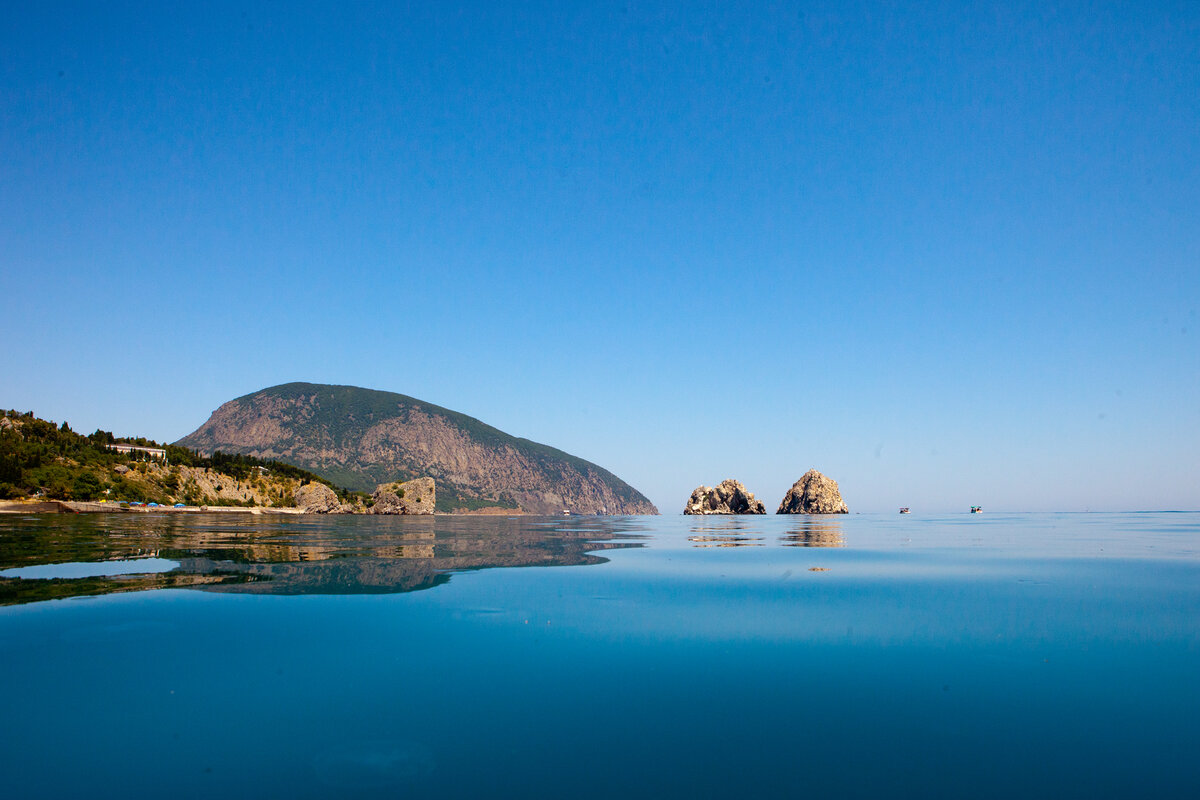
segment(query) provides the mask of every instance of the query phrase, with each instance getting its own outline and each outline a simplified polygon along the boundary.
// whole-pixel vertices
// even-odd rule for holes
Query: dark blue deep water
[[[0,795],[7,797],[742,797],[1069,797],[1200,796],[1200,513],[714,518],[307,518],[125,515],[0,517]]]

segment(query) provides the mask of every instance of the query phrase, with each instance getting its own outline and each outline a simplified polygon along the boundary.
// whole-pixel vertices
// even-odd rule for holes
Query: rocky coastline
[[[354,514],[393,515],[433,515],[436,501],[436,485],[433,478],[425,477],[405,482],[391,482],[377,486],[369,504],[360,500],[353,503],[342,503],[333,489],[326,484],[311,482],[293,490],[294,506],[153,504],[121,501],[23,500],[0,501],[0,514],[61,513],[113,513],[192,514],[204,513],[270,515]]]

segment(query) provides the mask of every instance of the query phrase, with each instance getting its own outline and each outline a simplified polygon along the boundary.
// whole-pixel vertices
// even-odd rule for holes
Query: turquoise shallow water
[[[0,570],[41,578],[0,578],[0,683],[4,688],[0,786],[11,797],[177,797],[638,796],[1197,796],[1200,786],[1200,513],[711,518],[230,518],[135,515],[0,517]],[[124,575],[137,558],[160,571]]]

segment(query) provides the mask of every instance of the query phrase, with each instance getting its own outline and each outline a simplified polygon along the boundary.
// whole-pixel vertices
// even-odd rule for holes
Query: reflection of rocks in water
[[[385,558],[358,558],[334,559],[321,562],[261,563],[240,563],[195,558],[180,560],[180,571],[202,575],[244,575],[244,581],[205,587],[216,591],[263,594],[370,594],[403,592],[431,588],[447,581],[449,576],[426,561]]]
[[[792,526],[791,531],[784,535],[780,543],[786,546],[825,547],[844,547],[845,543],[840,519],[834,518],[822,518],[820,519],[807,519]]]
[[[0,579],[0,606],[63,597],[166,588],[192,587],[220,591],[274,594],[340,594],[404,592],[430,588],[446,582],[455,571],[515,566],[593,565],[607,560],[593,552],[641,545],[633,540],[641,528],[636,520],[605,517],[548,522],[531,518],[391,517],[318,516],[228,521],[198,515],[174,518],[153,525],[134,515],[63,516],[6,521],[0,537],[0,568],[50,563],[109,561],[154,555],[180,562],[180,568],[166,573],[58,580]]]
[[[636,545],[619,543],[593,543],[590,536],[575,534],[564,540],[543,534],[517,538],[480,536],[452,536],[439,539],[430,532],[421,532],[411,539],[370,548],[369,552],[358,556],[345,554],[312,561],[302,560],[262,562],[215,562],[204,559],[181,559],[181,570],[202,573],[237,573],[251,576],[250,582],[210,587],[214,590],[268,594],[346,594],[403,592],[431,588],[448,581],[450,572],[465,570],[512,566],[547,566],[603,563],[606,559],[587,552]]]
[[[695,547],[730,547],[763,546],[761,537],[752,537],[733,535],[725,536],[688,536],[688,541],[693,543]]]
[[[25,580],[0,578],[0,606],[37,602],[47,600],[173,588],[209,588],[225,584],[241,584],[255,579],[251,576],[236,574],[186,574],[175,571],[167,573],[118,575],[69,579],[63,578]]]
[[[704,516],[688,527],[691,533],[687,540],[697,547],[725,547],[762,546],[763,537],[749,534],[761,532],[754,522],[738,516]]]

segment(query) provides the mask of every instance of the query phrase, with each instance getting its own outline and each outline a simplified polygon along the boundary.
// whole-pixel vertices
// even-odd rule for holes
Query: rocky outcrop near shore
[[[809,469],[791,488],[783,499],[776,513],[781,514],[848,514],[848,508],[841,496],[837,482],[814,469]]]
[[[428,476],[401,483],[380,484],[372,495],[373,504],[368,513],[391,515],[427,515],[435,513],[436,493],[435,481]]]
[[[296,489],[294,493],[295,506],[305,513],[316,514],[337,513],[342,511],[341,503],[335,491],[327,485],[316,482],[311,482]]]
[[[715,487],[701,486],[693,491],[686,505],[683,514],[688,515],[751,514],[766,514],[765,507],[739,480],[727,479]]]
[[[472,417],[404,395],[355,387],[294,383],[265,389],[223,404],[201,428],[177,443],[205,454],[221,451],[278,460],[313,471],[337,485],[366,492],[386,481],[427,476],[436,478],[440,512],[489,509],[536,514],[657,514],[657,510],[644,495],[600,466],[551,447],[505,433]]]

